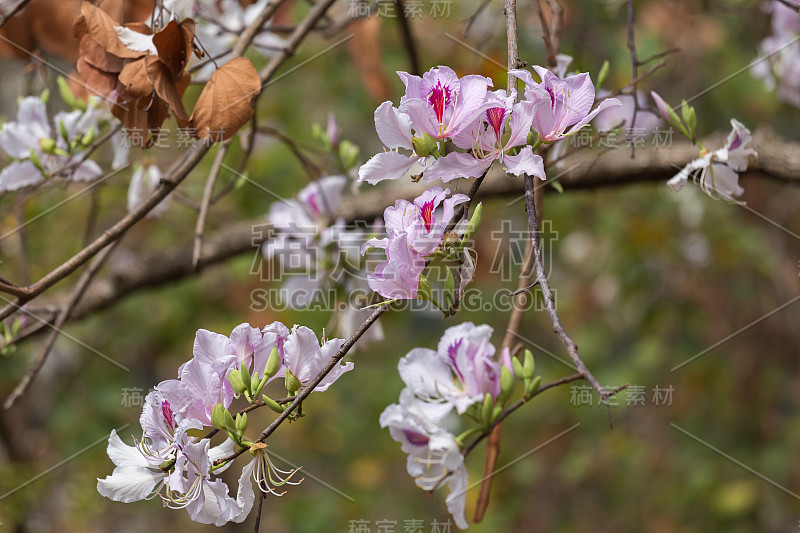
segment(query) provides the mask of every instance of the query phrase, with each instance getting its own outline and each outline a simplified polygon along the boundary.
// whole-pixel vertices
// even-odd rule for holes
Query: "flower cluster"
[[[529,138],[532,126],[538,134],[538,142],[551,142],[575,133],[590,122],[601,110],[621,103],[615,99],[606,99],[592,112],[596,91],[587,73],[562,78],[542,67],[534,67],[542,82],[536,83],[529,71],[515,70],[508,73],[526,82],[525,100],[515,104],[518,95],[501,90],[488,91],[493,84],[491,79],[475,75],[459,78],[450,67],[440,66],[429,71],[420,77],[403,72],[397,72],[407,88],[398,108],[386,101],[375,112],[376,130],[382,142],[390,150],[373,156],[359,171],[360,180],[373,184],[388,179],[397,179],[407,174],[415,164],[423,169],[421,176],[426,183],[436,179],[447,181],[461,177],[467,178],[482,176],[496,159],[504,164],[507,172],[515,175],[528,174],[546,179],[541,157],[534,154]],[[449,140],[457,150],[447,153]],[[400,154],[399,149],[414,152],[410,155]]]
[[[445,230],[453,219],[456,206],[467,201],[468,197],[462,194],[455,194],[448,197],[450,190],[435,186],[428,189],[412,202],[400,199],[384,211],[384,220],[387,237],[383,238],[372,238],[362,245],[362,255],[370,247],[383,248],[388,260],[377,265],[372,273],[367,276],[369,286],[376,292],[388,299],[416,299],[427,295],[419,292],[421,278],[427,262],[426,258],[436,253],[445,238]],[[462,282],[466,284],[472,276],[473,268],[463,269]],[[463,252],[466,264],[471,265],[473,260],[465,249]],[[422,277],[422,284],[426,282]]]
[[[75,165],[69,174],[70,179],[77,181],[91,180],[101,175],[102,171],[95,162],[81,157],[83,149],[93,141],[98,131],[98,122],[100,115],[95,98],[90,98],[85,109],[57,113],[54,117],[54,126],[50,123],[47,113],[45,98],[30,96],[21,100],[17,114],[16,121],[6,122],[0,131],[0,147],[15,160],[0,172],[0,192],[11,191],[39,184],[56,172]]]
[[[282,269],[287,272],[291,271],[295,273],[286,280],[281,288],[282,297],[289,306],[295,308],[305,308],[314,303],[317,295],[323,298],[323,289],[341,290],[344,294],[367,293],[358,250],[367,236],[364,229],[347,227],[343,218],[335,216],[348,180],[343,175],[333,175],[320,178],[303,188],[295,199],[282,200],[271,205],[268,219],[276,235],[262,244],[263,257],[268,260],[280,260]],[[338,315],[337,330],[344,337],[349,337],[367,315],[353,302],[349,301]],[[376,323],[358,343],[356,347],[363,347],[368,340],[383,341],[382,324]],[[328,138],[334,138],[335,134],[331,131]]]
[[[445,428],[443,421],[454,408],[459,415],[466,413],[479,420],[478,408],[483,403],[492,408],[501,405],[513,386],[514,371],[510,354],[507,348],[503,350],[500,363],[495,358],[495,348],[490,342],[492,328],[486,325],[477,326],[468,322],[446,329],[437,349],[415,348],[399,361],[398,368],[406,387],[400,394],[399,403],[388,406],[380,416],[381,427],[388,427],[393,439],[401,443],[402,450],[408,454],[407,469],[419,487],[427,491],[433,490],[447,483],[451,489],[446,504],[458,527],[465,530],[468,526],[464,516],[467,482],[467,475],[459,439]]]
[[[254,499],[251,477],[262,492],[280,495],[274,488],[300,482],[290,480],[295,471],[281,470],[272,463],[263,443],[247,441],[244,436],[247,426],[247,414],[241,413],[234,418],[228,410],[235,397],[241,394],[253,404],[268,381],[283,377],[290,396],[314,379],[342,346],[344,339],[332,339],[321,344],[312,330],[302,326],[294,326],[291,331],[279,321],[259,330],[247,324],[238,325],[229,336],[202,330],[198,331],[194,343],[193,358],[179,367],[178,378],[161,382],[146,398],[140,420],[143,436],[132,446],[125,444],[113,430],[109,439],[108,453],[116,467],[111,475],[98,481],[97,489],[102,496],[125,503],[159,497],[168,508],[185,508],[193,521],[222,525],[230,521],[241,522],[249,515]],[[251,461],[241,470],[236,497],[231,496],[227,484],[216,476],[230,466],[235,446],[250,450]],[[202,430],[211,426],[223,430],[229,437],[223,443],[212,447],[210,437],[198,438],[189,434],[190,430]],[[324,391],[344,373],[353,369],[353,363],[339,364],[315,386],[314,391]],[[277,410],[282,409],[275,401],[263,394],[263,402]]]
[[[800,108],[800,43],[798,39],[800,35],[800,0],[773,0],[765,4],[765,8],[771,13],[771,23],[772,35],[762,40],[759,46],[759,59],[753,62],[751,68],[751,73],[755,76],[762,79],[769,90],[775,90],[777,81],[778,96],[781,100]]]

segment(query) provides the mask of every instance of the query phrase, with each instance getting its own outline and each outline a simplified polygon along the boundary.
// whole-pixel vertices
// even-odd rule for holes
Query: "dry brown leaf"
[[[85,18],[90,35],[102,46],[109,52],[121,58],[138,58],[144,56],[146,52],[136,52],[129,49],[123,45],[118,36],[115,29],[118,23],[111,18],[106,12],[88,2],[83,2],[81,6],[81,13]]]
[[[249,59],[240,57],[230,61],[215,71],[201,93],[195,106],[191,119],[192,124],[199,138],[217,141],[230,139],[252,116],[254,111],[251,99],[261,91],[261,83],[256,70]]]
[[[154,90],[154,86],[148,78],[145,68],[146,58],[141,58],[126,64],[119,74],[119,81],[124,87],[127,93],[133,98],[141,98],[150,95]]]
[[[165,102],[182,127],[188,123],[189,117],[184,108],[177,85],[168,66],[163,63],[158,56],[149,55],[144,60],[145,70],[148,78],[152,84],[159,98]]]
[[[153,33],[151,28],[144,22],[133,22],[124,24],[124,27],[143,34],[148,35],[152,35]]]
[[[107,73],[88,64],[83,58],[78,58],[76,66],[78,72],[83,80],[86,89],[89,94],[99,96],[105,99],[117,86],[117,75],[112,73]]]
[[[160,31],[154,35],[153,42],[158,52],[158,57],[164,64],[168,66],[173,75],[177,78],[182,71],[191,53],[194,34],[195,24],[192,19],[185,19],[180,25],[174,20],[172,21]]]
[[[81,14],[75,21],[73,28],[73,33],[75,37],[79,42],[79,48],[80,56],[85,61],[96,68],[108,73],[119,73],[124,66],[125,60],[107,52],[105,48],[103,47],[89,35],[87,25],[84,17]]]

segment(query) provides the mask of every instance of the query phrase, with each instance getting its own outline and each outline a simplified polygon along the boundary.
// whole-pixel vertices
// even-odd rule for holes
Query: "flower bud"
[[[280,356],[278,351],[277,346],[273,346],[264,370],[264,377],[268,379],[272,377],[276,374],[279,369],[280,363]]]
[[[418,156],[422,157],[426,157],[430,156],[430,152],[427,147],[424,139],[417,137],[412,137],[412,144],[414,151]]]
[[[247,413],[239,413],[236,417],[235,423],[236,433],[241,437],[244,433],[246,431],[248,422],[247,417]]]
[[[231,384],[235,393],[239,395],[243,393],[243,392],[249,388],[245,384],[242,378],[241,372],[238,370],[232,370],[228,375],[228,380]]]
[[[526,349],[524,355],[524,359],[522,376],[526,380],[532,379],[535,371],[535,364],[533,355],[531,351]]]
[[[284,408],[274,400],[266,395],[261,395],[264,402],[270,409],[279,414],[281,414],[284,410]]]
[[[60,75],[57,79],[58,88],[62,99],[70,109],[74,109],[76,106],[76,100],[74,94],[68,84],[65,78]]]
[[[287,367],[286,372],[285,383],[286,389],[289,394],[293,394],[300,389],[301,385],[302,385],[299,379],[293,375],[293,374]]]
[[[482,218],[482,203],[478,203],[473,212],[473,214],[465,230],[464,235],[462,239],[462,243],[465,243],[469,241],[474,237],[478,230],[480,226]]]
[[[245,388],[244,390],[250,391],[252,387],[252,381],[247,367],[243,361],[240,365],[240,372],[242,381]]]
[[[212,411],[211,420],[213,427],[224,431],[226,428],[225,418],[225,414],[227,411],[221,403],[216,403]]]
[[[497,404],[503,404],[513,391],[516,382],[514,374],[506,367],[502,365],[500,372],[500,383],[501,389],[497,399]]]

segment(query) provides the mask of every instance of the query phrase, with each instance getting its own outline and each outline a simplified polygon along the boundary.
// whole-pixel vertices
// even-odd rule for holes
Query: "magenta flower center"
[[[488,122],[494,130],[498,143],[502,136],[503,124],[506,113],[505,108],[499,107],[495,107],[487,110],[486,115]]]
[[[729,147],[727,148],[730,150],[734,150],[741,146],[742,142],[742,141],[741,137],[737,134],[735,134],[733,139]]]
[[[409,430],[404,429],[403,433],[407,441],[414,446],[427,446],[430,439],[425,435]]]
[[[441,80],[439,80],[436,86],[432,88],[432,89],[428,96],[428,103],[433,108],[440,123],[442,122],[445,109],[451,105],[451,92],[450,88],[446,86],[442,86]]]
[[[307,203],[313,215],[318,217],[321,213],[317,200],[317,194],[315,193],[308,197]]]
[[[170,429],[175,430],[173,413],[171,409],[170,405],[168,401],[164,400],[162,403],[162,414]]]
[[[434,206],[432,201],[424,203],[421,209],[421,216],[426,229],[426,233],[430,233],[433,222],[433,214]]]
[[[555,95],[553,89],[549,87],[545,87],[545,88],[549,95],[551,100],[551,107],[554,107],[555,105]]]

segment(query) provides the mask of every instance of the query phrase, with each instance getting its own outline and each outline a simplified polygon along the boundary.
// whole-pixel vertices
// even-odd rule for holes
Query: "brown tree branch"
[[[116,269],[104,277],[95,281],[70,316],[70,320],[76,320],[119,303],[128,295],[193,276],[199,271],[245,253],[256,253],[263,240],[254,237],[253,228],[257,226],[267,229],[263,217],[224,227],[206,239],[196,273],[191,267],[192,246],[176,247],[141,255],[136,261]],[[683,166],[698,155],[698,149],[689,142],[679,142],[668,148],[648,148],[638,150],[636,159],[629,159],[622,150],[607,152],[601,157],[590,151],[576,153],[562,163],[573,170],[558,178],[565,190],[593,190],[636,183],[657,183],[661,186]],[[800,185],[800,144],[781,139],[767,132],[759,131],[753,137],[760,157],[743,176],[743,180],[766,179]],[[342,198],[336,215],[349,221],[358,220],[371,221],[399,198],[412,200],[420,193],[420,185],[405,182],[372,189],[365,193]],[[523,191],[520,180],[511,178],[499,171],[488,173],[476,195],[476,199],[521,195]],[[41,302],[40,306],[54,312],[62,308],[67,296],[61,293]],[[45,325],[38,323],[27,327],[9,344],[19,342],[41,330]],[[724,143],[724,135],[717,135],[705,145]],[[538,188],[547,186],[543,181]]]

